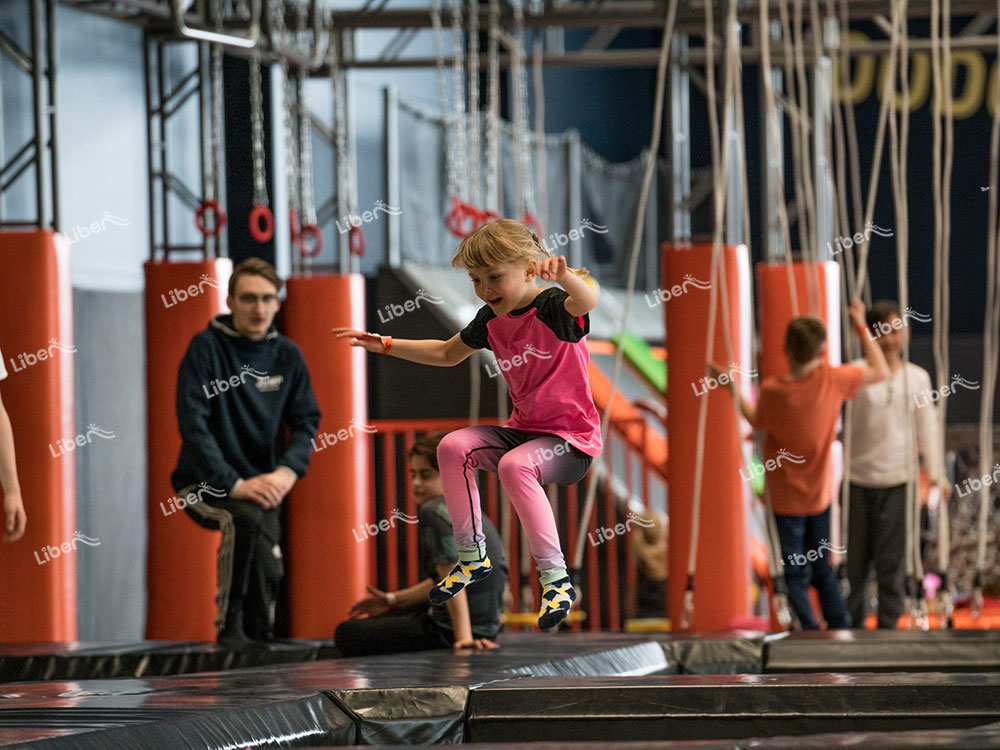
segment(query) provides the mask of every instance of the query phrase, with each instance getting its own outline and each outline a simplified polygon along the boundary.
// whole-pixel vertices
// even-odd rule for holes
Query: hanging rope
[[[612,404],[617,391],[623,363],[623,346],[634,292],[646,210],[652,178],[656,167],[656,156],[663,122],[667,64],[675,20],[678,0],[670,0],[665,14],[660,52],[658,60],[651,139],[636,211],[630,251],[629,273],[624,300],[624,308],[616,348],[614,365],[608,399],[602,414],[602,442],[606,445]],[[597,464],[590,474],[584,506],[581,512],[572,569],[577,571],[581,569],[584,551],[586,547],[587,529],[593,513],[596,496],[598,474],[602,469],[607,479],[607,488],[610,493],[612,480],[603,456],[597,459]]]
[[[499,167],[500,148],[499,131],[500,107],[500,66],[499,59],[500,11],[499,0],[489,0],[488,72],[488,108],[486,142],[486,165],[485,204],[486,210],[499,214],[502,210],[501,201],[501,177]]]
[[[222,45],[214,44],[210,46],[209,95],[209,153],[205,156],[203,148],[203,168],[207,177],[204,184],[204,197],[195,215],[196,227],[205,238],[213,238],[215,257],[222,257],[222,246],[220,234],[227,221],[227,216],[220,202],[220,168],[221,150],[220,146],[222,123]],[[222,0],[213,0],[211,7],[212,16],[217,30],[221,30],[223,26],[223,13]],[[206,217],[210,213],[215,217],[210,227]]]
[[[261,59],[259,47],[254,46],[249,65],[251,128],[252,169],[254,187],[253,196],[253,206],[249,216],[249,230],[254,240],[259,243],[266,243],[272,239],[274,231],[274,217],[270,208],[267,188],[264,144]]]
[[[1000,270],[997,206],[997,175],[1000,164],[1000,110],[992,120],[990,158],[990,186],[988,230],[987,285],[983,345],[983,381],[980,404],[979,445],[980,471],[984,477],[989,474],[994,453],[992,415],[997,374],[997,357],[1000,352],[1000,280],[997,275]],[[978,539],[972,610],[973,617],[979,619],[984,603],[983,593],[991,486],[984,481],[979,492]],[[1000,76],[997,85],[991,93],[995,104],[1000,105]],[[1000,32],[997,36],[997,54],[1000,55]],[[1000,15],[1000,0],[996,10]]]
[[[781,155],[783,151],[783,141],[777,112],[776,99],[773,85],[770,46],[771,41],[770,22],[767,3],[758,3],[759,20],[762,37],[761,50],[761,66],[764,89],[767,121],[765,126],[770,143],[769,167],[776,194],[774,198],[776,204],[787,273],[793,316],[798,318],[800,310],[792,262],[790,233],[785,194]]]
[[[932,0],[931,7],[931,51],[933,90],[932,119],[933,143],[933,200],[935,209],[934,270],[933,347],[936,373],[939,381],[950,371],[949,357],[950,303],[950,247],[951,185],[954,143],[951,62],[950,1]],[[941,628],[948,627],[953,609],[953,596],[949,573],[950,563],[950,538],[949,505],[943,494],[939,497],[937,539],[937,572],[941,580],[936,595]],[[943,445],[946,433],[948,394],[942,393],[937,408],[938,439]],[[944,137],[943,156],[941,130],[942,104],[944,111]],[[940,29],[942,25],[944,36],[943,44]],[[945,74],[942,70],[942,54],[944,65]]]

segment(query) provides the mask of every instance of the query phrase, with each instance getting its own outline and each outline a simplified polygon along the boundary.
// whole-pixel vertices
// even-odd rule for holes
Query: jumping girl
[[[538,623],[541,629],[553,628],[567,616],[576,596],[566,568],[554,516],[543,486],[548,483],[573,484],[583,477],[602,448],[599,417],[589,388],[586,336],[589,331],[589,311],[596,307],[598,292],[582,278],[588,272],[568,268],[564,257],[553,256],[523,224],[504,218],[483,225],[462,241],[451,265],[468,269],[477,296],[486,303],[468,326],[448,340],[401,340],[340,327],[332,330],[339,338],[351,338],[350,345],[428,365],[455,366],[479,349],[488,348],[496,355],[498,370],[507,381],[514,412],[504,426],[472,426],[449,433],[437,448],[444,493],[458,547],[458,564],[430,591],[429,600],[439,606],[470,584],[485,578],[493,571],[486,550],[475,470],[496,472],[524,528],[543,585]],[[563,287],[539,288],[536,277]]]

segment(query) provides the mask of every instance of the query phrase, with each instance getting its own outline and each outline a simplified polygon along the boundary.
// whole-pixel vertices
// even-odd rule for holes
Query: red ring
[[[323,245],[322,233],[317,225],[313,223],[309,223],[302,227],[298,243],[299,251],[302,257],[312,258],[317,256],[322,249]],[[313,246],[312,250],[307,250],[307,244],[306,240],[307,236],[311,236],[313,241]]]
[[[296,210],[293,206],[289,206],[289,215],[290,239],[292,244],[298,244],[301,236],[298,215]]]
[[[539,238],[542,237],[542,231],[538,219],[530,213],[525,213],[521,220],[521,222],[537,235]]]
[[[196,212],[195,217],[196,226],[202,235],[208,237],[214,237],[218,235],[227,222],[227,216],[224,210],[220,206],[217,200],[213,199],[209,199],[202,202]],[[212,210],[215,214],[216,218],[215,225],[210,230],[205,224],[204,217],[207,210]]]
[[[250,213],[249,218],[249,226],[250,232],[254,240],[259,243],[266,243],[272,239],[274,231],[274,220],[273,213],[267,204],[255,204]]]
[[[351,225],[349,232],[349,243],[350,253],[359,257],[363,255],[365,248],[365,238],[360,226]]]

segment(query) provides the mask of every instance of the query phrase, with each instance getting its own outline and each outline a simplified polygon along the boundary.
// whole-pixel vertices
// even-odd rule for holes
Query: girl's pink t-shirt
[[[541,291],[529,305],[498,317],[486,304],[481,308],[476,317],[460,334],[462,341],[474,349],[488,348],[496,355],[496,362],[487,366],[489,377],[503,376],[507,383],[513,404],[513,413],[504,426],[524,431],[557,435],[587,455],[598,456],[601,451],[600,419],[590,390],[588,373],[589,355],[585,340],[590,328],[589,316],[573,317],[563,306],[569,294],[563,289],[552,287]]]

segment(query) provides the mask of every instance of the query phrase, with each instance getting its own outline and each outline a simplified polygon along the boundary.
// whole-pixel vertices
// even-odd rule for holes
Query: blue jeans
[[[799,619],[803,629],[816,631],[819,627],[808,593],[810,583],[816,588],[824,618],[829,628],[851,628],[851,619],[836,574],[828,561],[829,550],[823,545],[829,541],[830,525],[830,510],[828,508],[819,514],[806,516],[774,514],[780,541],[789,602]]]

